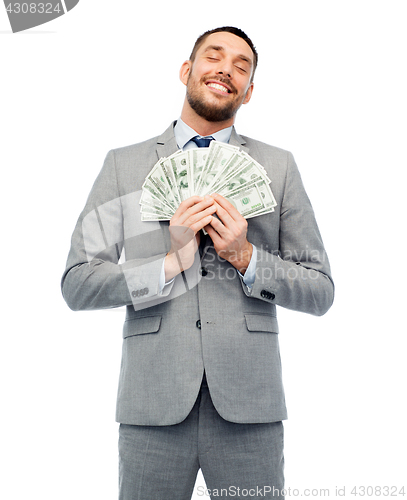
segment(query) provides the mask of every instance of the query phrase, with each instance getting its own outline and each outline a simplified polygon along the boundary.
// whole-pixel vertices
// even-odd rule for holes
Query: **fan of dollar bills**
[[[166,158],[161,158],[154,166],[142,185],[142,195],[140,200],[142,221],[170,220],[181,202],[194,195],[203,196],[217,192],[230,201],[246,219],[274,211],[277,204],[269,185],[270,181],[264,168],[247,154],[237,147],[212,140],[208,148],[196,148],[183,151],[181,150]]]

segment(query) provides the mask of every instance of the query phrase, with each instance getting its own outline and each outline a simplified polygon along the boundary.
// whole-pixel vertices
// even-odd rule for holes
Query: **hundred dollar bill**
[[[255,160],[251,157],[245,152],[241,152],[241,156],[245,157],[248,161],[252,162],[259,170],[262,174],[262,177],[268,182],[266,183],[271,183],[271,181],[268,176],[265,168]]]
[[[175,154],[168,158],[165,162],[169,162],[168,167],[172,169],[174,175],[175,185],[178,192],[179,196],[181,202],[185,200],[191,196],[189,189],[188,178],[189,163],[187,151]]]
[[[263,180],[256,183],[256,186],[264,200],[265,206],[266,209],[270,208],[275,209],[273,208],[277,206],[277,203],[268,183]]]
[[[212,178],[207,178],[205,185],[203,185],[200,193],[203,197],[206,194],[211,194],[217,191],[218,188],[223,185],[227,181],[229,177],[242,168],[247,161],[239,155],[233,155],[227,163],[221,173],[215,172]]]
[[[254,181],[250,184],[241,187],[230,193],[224,197],[233,203],[232,200],[241,200],[241,206],[237,203],[236,207],[243,216],[246,217],[253,216],[253,210],[255,204],[256,206],[256,215],[274,211],[274,208],[277,204],[269,186],[264,180]],[[249,205],[247,198],[250,199],[251,211],[249,215],[247,205]],[[250,193],[250,198],[248,194],[248,193]]]
[[[159,208],[155,209],[152,207],[146,206],[142,206],[141,208],[141,212],[142,216],[144,214],[164,216],[170,219],[171,217],[170,215],[160,210],[162,209]]]
[[[192,195],[199,193],[197,187],[203,172],[208,156],[209,148],[194,148],[187,151],[188,155],[188,162],[189,166],[188,175],[188,180],[189,190]]]
[[[167,201],[162,198],[159,192],[155,194],[151,191],[147,189],[143,188],[141,197],[139,202],[141,206],[149,206],[153,207],[160,206],[163,211],[167,211],[169,214],[174,212],[173,208],[169,205]]]
[[[172,216],[173,212],[158,201],[154,204],[145,204],[141,205],[141,213],[156,214],[168,217],[169,220]]]
[[[166,161],[165,162],[166,158],[159,161],[159,163],[162,171],[164,175],[168,185],[170,187],[172,195],[177,206],[181,203],[182,200],[178,191],[175,175],[170,162]]]
[[[265,205],[263,199],[256,186],[256,184],[250,188],[241,190],[233,195],[227,197],[228,201],[230,201],[240,213],[244,217],[257,213],[265,209]]]
[[[163,172],[160,162],[157,162],[150,173],[147,177],[142,187],[145,187],[157,197],[166,201],[175,210],[179,204],[176,200],[172,191],[171,188],[166,181],[166,177]]]
[[[255,162],[251,161],[247,158],[243,156],[243,162],[236,166],[236,169],[230,171],[225,178],[220,180],[211,187],[211,190],[223,195],[240,187],[246,184],[256,182],[262,179],[265,180],[263,172],[258,167]]]
[[[156,187],[149,179],[146,179],[143,185],[143,191],[149,191],[152,196],[157,199],[162,203],[166,203],[172,211],[176,211],[176,208],[173,204],[171,205],[166,198]]]
[[[203,170],[198,184],[196,187],[196,193],[203,196],[208,193],[207,188],[213,183],[215,179],[223,175],[223,172],[228,164],[234,157],[237,162],[239,159],[239,148],[234,146],[228,145],[214,141],[212,141],[209,148],[207,160]]]

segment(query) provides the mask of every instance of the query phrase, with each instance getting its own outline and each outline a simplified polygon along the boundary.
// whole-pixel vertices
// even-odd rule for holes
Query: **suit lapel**
[[[243,152],[249,153],[249,149],[246,145],[246,141],[241,136],[236,133],[235,127],[233,127],[230,139],[229,144],[239,147]]]
[[[156,148],[158,157],[158,159],[170,156],[174,153],[179,149],[177,145],[173,129],[175,122],[173,122],[162,135],[157,138],[157,144]]]
[[[159,159],[167,157],[173,154],[179,149],[176,141],[173,129],[176,122],[172,122],[165,132],[157,138],[156,150],[158,158]],[[163,236],[166,241],[168,240],[168,251],[170,248],[169,237],[168,233],[169,221],[159,221],[160,226],[163,233]]]

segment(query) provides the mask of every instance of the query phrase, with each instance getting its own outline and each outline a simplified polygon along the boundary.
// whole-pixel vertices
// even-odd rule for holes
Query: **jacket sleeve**
[[[325,314],[333,303],[334,293],[334,285],[332,280],[329,262],[315,218],[311,204],[305,190],[292,154],[288,153],[287,170],[280,211],[279,250],[273,253],[257,247],[256,279],[250,292],[243,286],[244,292],[252,297],[279,305],[286,308],[319,316]]]
[[[86,310],[112,308],[127,305],[132,305],[138,308],[143,304],[159,297],[159,278],[166,253],[141,259],[133,259],[119,265],[119,260],[123,249],[124,237],[122,201],[118,187],[114,151],[109,151],[102,169],[93,186],[90,194],[72,235],[71,246],[61,284],[63,297],[72,310]],[[166,287],[169,294],[170,287]]]

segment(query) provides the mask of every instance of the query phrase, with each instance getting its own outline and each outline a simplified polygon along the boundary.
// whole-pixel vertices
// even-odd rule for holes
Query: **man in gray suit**
[[[323,315],[332,305],[334,289],[328,261],[312,209],[291,153],[237,134],[233,126],[237,110],[251,99],[257,53],[250,39],[238,28],[225,27],[210,31],[198,38],[190,58],[181,67],[180,78],[186,87],[186,96],[181,115],[162,135],[139,144],[110,151],[75,228],[62,285],[63,296],[73,311],[128,306],[123,331],[123,351],[117,402],[117,420],[120,424],[120,500],[185,500],[191,497],[197,473],[201,467],[211,498],[228,497],[283,498],[283,420],[287,418],[282,382],[276,305],[316,315]],[[278,205],[274,212],[247,220],[222,196],[192,197],[182,202],[170,222],[141,222],[139,200],[144,179],[159,158],[200,144],[204,138],[229,143],[248,153],[266,169]],[[124,249],[125,261],[119,260]]]

